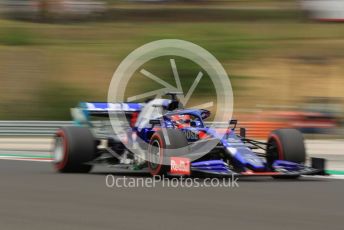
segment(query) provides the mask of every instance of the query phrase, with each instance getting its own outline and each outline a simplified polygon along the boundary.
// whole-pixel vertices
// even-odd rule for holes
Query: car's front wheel
[[[268,139],[268,146],[266,154],[267,163],[270,168],[272,168],[272,164],[277,160],[284,160],[292,162],[301,164],[305,163],[306,158],[306,154],[304,140],[302,133],[295,129],[280,129],[273,131],[270,135]],[[299,176],[277,176],[274,178],[295,178]]]

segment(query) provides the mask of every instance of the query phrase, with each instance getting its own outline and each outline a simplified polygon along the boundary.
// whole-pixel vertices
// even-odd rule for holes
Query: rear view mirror
[[[154,126],[155,125],[160,125],[160,120],[158,119],[153,119],[149,121],[149,125],[150,124]]]
[[[246,128],[240,128],[240,136],[244,138],[246,138]]]
[[[231,129],[234,130],[235,130],[237,124],[237,120],[230,120],[229,123],[229,125],[233,125],[235,126]]]
[[[234,124],[235,126],[237,124],[237,120],[230,120],[229,124],[232,125]]]

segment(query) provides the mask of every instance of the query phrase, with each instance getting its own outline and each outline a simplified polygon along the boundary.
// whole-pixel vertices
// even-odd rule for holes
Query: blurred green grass
[[[35,35],[33,34],[29,31],[25,29],[21,28],[9,28],[9,29],[1,31],[0,38],[0,44],[15,46],[32,45],[36,43]]]
[[[255,78],[255,73],[245,71],[256,68],[255,63],[262,59],[298,58],[302,62],[305,58],[344,58],[340,50],[344,50],[344,27],[340,24],[325,24],[292,20],[280,21],[268,20],[251,22],[247,21],[219,22],[151,22],[147,21],[117,22],[91,22],[68,24],[57,24],[39,23],[5,20],[0,20],[0,119],[68,119],[69,108],[80,100],[106,100],[107,94],[107,88],[114,71],[122,59],[137,47],[154,40],[170,38],[187,40],[202,46],[216,56],[232,77],[235,93],[238,97],[238,102],[253,87],[262,87],[258,85],[250,86],[250,81]],[[275,69],[274,62],[265,69]],[[201,85],[205,91],[209,85],[205,83]],[[132,82],[132,88],[139,87]],[[190,75],[194,74],[190,68]]]

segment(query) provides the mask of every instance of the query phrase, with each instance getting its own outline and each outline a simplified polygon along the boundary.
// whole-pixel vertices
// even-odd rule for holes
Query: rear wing
[[[94,116],[98,116],[107,115],[110,113],[114,113],[123,112],[127,113],[140,112],[144,104],[142,103],[117,103],[97,102],[81,102],[78,106],[89,114],[89,115]]]
[[[71,110],[71,114],[74,121],[78,124],[89,123],[90,121],[90,117],[108,117],[110,113],[111,114],[120,113],[124,113],[128,116],[131,116],[132,114],[136,114],[141,111],[144,105],[144,103],[118,103],[96,102],[81,102],[76,108],[72,108]]]

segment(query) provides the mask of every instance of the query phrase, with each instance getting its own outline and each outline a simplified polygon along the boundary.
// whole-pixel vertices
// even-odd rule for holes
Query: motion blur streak
[[[263,134],[276,127],[294,127],[311,134],[327,134],[338,137],[342,136],[344,91],[343,64],[344,60],[340,52],[344,48],[343,29],[341,24],[314,22],[310,23],[308,17],[313,1],[296,2],[292,1],[263,1],[187,2],[158,2],[152,3],[116,1],[17,1],[1,1],[2,16],[0,20],[0,119],[69,119],[68,109],[81,100],[104,101],[106,97],[106,92],[114,69],[126,55],[139,46],[150,41],[163,38],[178,38],[192,41],[213,53],[223,64],[230,76],[235,94],[235,117],[244,122],[259,122],[253,131],[262,126]],[[168,63],[156,63],[153,67],[163,75],[170,75]],[[202,91],[198,93],[198,98],[212,97],[207,91],[208,84],[201,82],[200,86]],[[131,83],[130,93],[134,95],[138,90],[142,81],[138,80]],[[193,70],[185,68],[184,75],[193,76]],[[334,5],[334,1],[328,1],[329,5]]]
[[[325,21],[331,21],[344,22],[344,2],[340,0],[303,0],[303,5],[304,9],[308,10],[313,18]]]
[[[247,136],[265,140],[270,130],[285,127],[297,128],[303,132],[310,155],[328,158],[331,170],[343,170],[344,108],[344,51],[343,0],[211,0],[177,1],[161,0],[153,1],[95,0],[0,0],[0,120],[71,121],[69,108],[75,107],[79,101],[106,101],[110,80],[119,63],[131,52],[146,43],[162,39],[180,39],[192,42],[211,52],[221,63],[230,77],[234,95],[234,118],[239,120],[238,127],[248,127]],[[89,175],[70,175],[53,174],[49,163],[0,160],[1,199],[0,222],[2,229],[149,229],[193,229],[227,228],[248,229],[343,229],[343,182],[324,179],[304,178],[299,181],[282,181],[261,178],[259,184],[249,179],[240,183],[240,188],[232,191],[217,189],[154,189],[123,190],[107,189],[104,184],[105,168],[99,168]],[[51,142],[50,138],[36,139],[17,135],[26,128],[11,129],[14,135],[8,138],[9,130],[1,125],[1,155],[6,158],[10,156],[36,158],[47,158]],[[141,68],[164,77],[164,81],[173,84],[169,79],[172,75],[170,59],[175,59],[184,91],[189,89],[199,70],[190,62],[173,57],[154,61]],[[196,105],[213,98],[212,85],[205,72],[189,103]],[[137,72],[127,91],[128,97],[155,90],[158,86]],[[33,135],[38,127],[30,127],[25,134]],[[45,130],[45,135],[51,135],[51,130]]]

